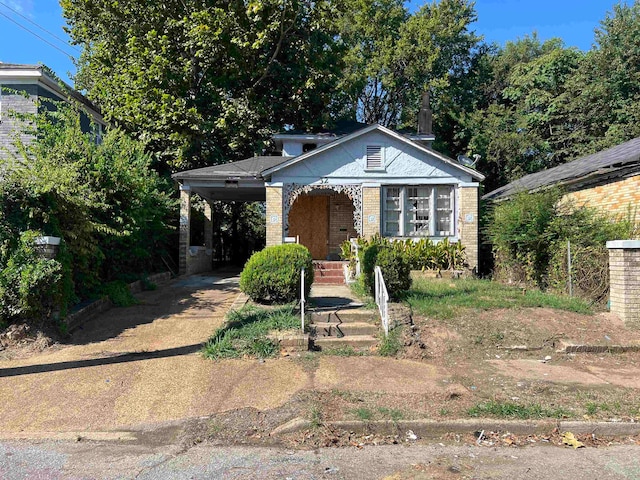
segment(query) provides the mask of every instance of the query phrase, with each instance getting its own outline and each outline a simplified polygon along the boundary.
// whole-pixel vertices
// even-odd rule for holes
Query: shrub
[[[392,300],[396,300],[400,297],[402,293],[407,291],[411,287],[410,267],[402,253],[391,248],[383,248],[378,252],[376,263],[381,269],[389,295]]]
[[[373,295],[375,287],[375,278],[374,269],[377,263],[377,258],[381,248],[381,245],[373,243],[365,246],[359,251],[362,273],[361,271],[363,285],[366,291]]]
[[[401,252],[411,269],[418,270],[439,270],[462,269],[466,266],[465,250],[461,243],[452,243],[446,238],[436,243],[428,238],[399,240],[390,240],[375,234],[370,240],[358,238],[357,242],[361,265],[364,273],[367,268],[364,264],[364,253],[370,247],[388,247]],[[341,247],[341,255],[343,259],[350,261],[351,267],[355,267],[355,260],[351,251],[351,245],[347,240]],[[370,282],[365,278],[365,286]],[[370,256],[375,256],[373,251]]]
[[[113,303],[115,305],[119,307],[125,307],[134,305],[138,303],[125,281],[119,280],[105,284],[102,289],[102,293],[106,294]]]
[[[533,194],[524,193],[495,207],[486,231],[492,244],[496,262],[495,275],[498,279],[530,283],[542,289],[550,288],[566,292],[568,283],[567,254],[567,242],[571,241],[574,294],[596,301],[603,301],[607,296],[609,283],[608,276],[608,255],[605,245],[607,240],[632,238],[637,235],[635,218],[631,214],[626,218],[613,218],[588,207],[576,207],[572,204],[560,202],[561,194],[558,190]]]
[[[252,255],[245,265],[240,277],[240,288],[254,301],[263,302],[286,303],[296,300],[300,293],[300,269],[305,267],[305,296],[308,297],[313,279],[313,268],[311,254],[307,248],[298,244],[284,244],[268,247]]]
[[[34,241],[40,233],[32,231],[28,231],[21,235],[19,243],[8,258],[5,267],[0,270],[0,323],[8,324],[18,320],[36,320],[41,322],[49,316],[53,310],[62,307],[62,286],[65,274],[65,270],[62,264],[56,260],[44,258],[37,252]]]

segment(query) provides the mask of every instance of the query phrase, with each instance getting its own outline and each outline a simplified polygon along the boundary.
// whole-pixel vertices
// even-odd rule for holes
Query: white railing
[[[378,306],[385,335],[388,336],[389,330],[388,303],[389,297],[386,285],[381,270],[379,266],[375,266],[374,270],[375,278],[375,301]]]
[[[305,330],[305,305],[306,301],[305,296],[305,269],[304,266],[301,270],[301,289],[300,300],[301,322],[301,327],[303,334]]]

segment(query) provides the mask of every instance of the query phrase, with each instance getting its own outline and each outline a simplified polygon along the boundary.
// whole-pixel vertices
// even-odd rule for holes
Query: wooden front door
[[[325,260],[328,254],[329,228],[329,197],[324,195],[301,195],[296,200],[292,206],[289,213],[289,236],[299,236],[300,243],[308,248],[314,260]]]

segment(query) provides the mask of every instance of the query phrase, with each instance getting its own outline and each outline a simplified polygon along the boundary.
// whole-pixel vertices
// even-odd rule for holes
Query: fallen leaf
[[[583,447],[585,447],[585,445],[577,439],[573,433],[569,432],[564,432],[562,436],[562,443],[566,445],[572,446],[575,449]]]

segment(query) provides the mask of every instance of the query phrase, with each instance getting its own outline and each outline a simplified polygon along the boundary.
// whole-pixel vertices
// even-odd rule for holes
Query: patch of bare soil
[[[404,342],[406,347],[404,354],[409,358],[427,358],[433,363],[450,366],[461,361],[476,362],[480,360],[499,358],[541,358],[554,353],[559,341],[563,339],[582,344],[607,345],[640,345],[640,331],[627,329],[617,316],[609,313],[586,315],[546,308],[527,308],[525,309],[500,309],[462,314],[452,319],[440,320],[416,316],[412,319],[414,324],[411,331],[405,334],[410,338]]]

